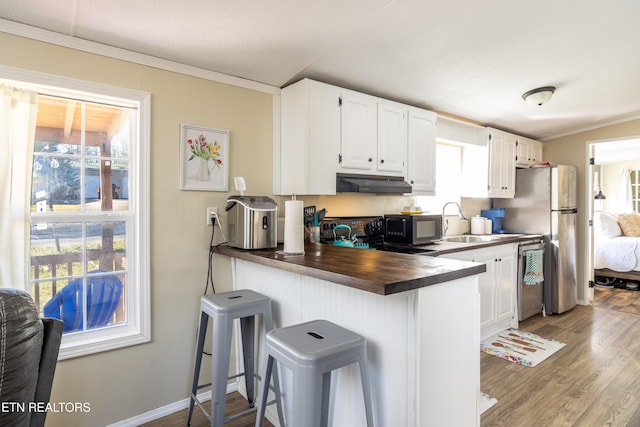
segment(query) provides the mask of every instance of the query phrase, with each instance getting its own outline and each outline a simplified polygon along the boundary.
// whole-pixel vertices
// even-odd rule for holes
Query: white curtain
[[[634,212],[632,200],[632,196],[630,174],[630,169],[624,169],[621,173],[618,188],[618,196],[617,201],[616,212],[621,213],[629,213]]]
[[[5,288],[10,287],[28,290],[27,251],[31,181],[31,169],[37,112],[37,93],[28,90],[8,86],[0,82],[0,154],[0,204],[0,287]]]

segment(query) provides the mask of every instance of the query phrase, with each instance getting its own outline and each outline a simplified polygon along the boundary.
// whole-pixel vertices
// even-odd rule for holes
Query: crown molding
[[[280,94],[280,88],[246,79],[183,64],[111,46],[66,35],[43,29],[22,24],[4,19],[0,19],[0,32],[6,33],[31,39],[94,54],[147,66],[199,78],[274,95]]]

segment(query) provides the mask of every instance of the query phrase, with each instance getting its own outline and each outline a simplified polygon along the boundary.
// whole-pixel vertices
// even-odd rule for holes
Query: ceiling
[[[299,0],[245,1],[197,0],[63,0],[0,0],[0,18],[64,34],[278,87],[308,77],[455,116],[541,140],[640,117],[640,57],[638,53],[640,2],[636,0],[548,0],[526,1],[500,0],[338,0],[312,1]],[[530,89],[549,85],[558,87],[552,99],[542,106],[528,105],[520,96]]]

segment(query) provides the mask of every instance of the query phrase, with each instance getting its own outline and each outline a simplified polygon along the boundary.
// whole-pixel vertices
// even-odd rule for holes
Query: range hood
[[[338,173],[336,176],[336,192],[350,192],[367,193],[390,194],[403,194],[412,192],[412,187],[401,177],[379,176],[373,175],[345,174]]]

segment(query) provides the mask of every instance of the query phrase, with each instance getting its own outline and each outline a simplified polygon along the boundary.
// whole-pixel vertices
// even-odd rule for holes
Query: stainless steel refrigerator
[[[505,216],[502,221],[503,228],[512,233],[543,234],[545,243],[544,266],[544,302],[546,314],[562,313],[574,307],[577,301],[577,262],[576,227],[577,207],[576,199],[577,187],[576,180],[577,170],[575,166],[560,165],[553,167],[521,169],[516,170],[516,184],[515,199],[493,199],[493,206],[505,208]]]

